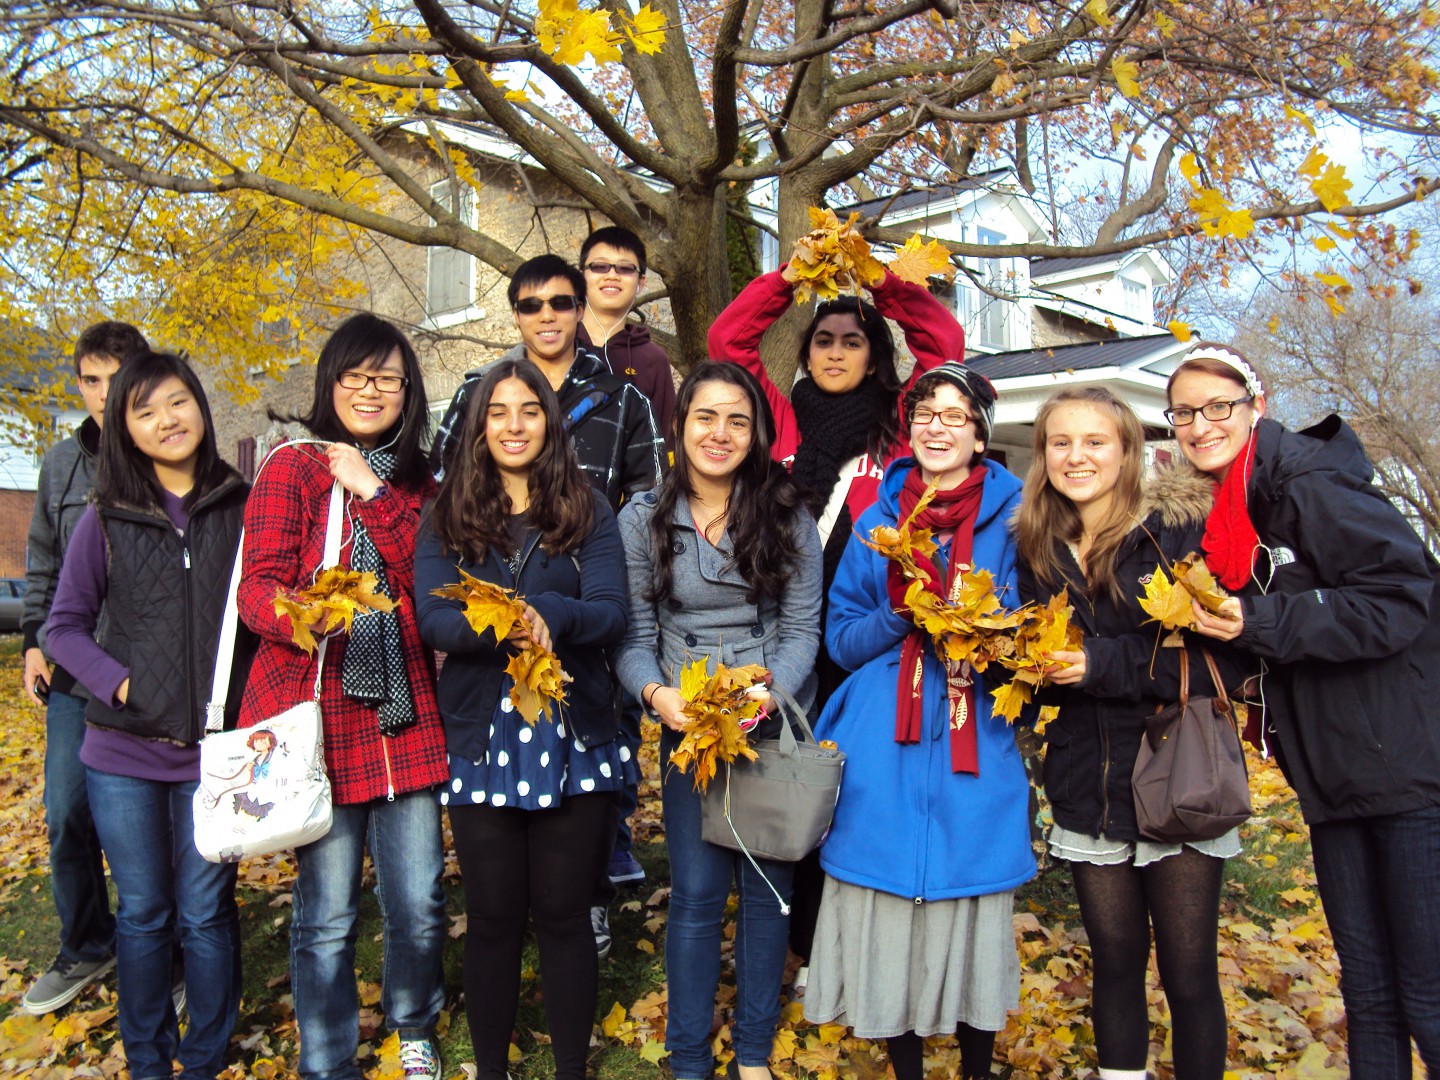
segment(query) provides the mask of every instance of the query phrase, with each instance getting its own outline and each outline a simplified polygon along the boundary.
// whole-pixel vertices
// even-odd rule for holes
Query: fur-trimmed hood
[[[1170,464],[1158,466],[1145,482],[1140,509],[1141,520],[1148,520],[1152,514],[1159,514],[1162,527],[1177,528],[1201,524],[1205,521],[1213,505],[1215,486],[1214,480],[1182,458]]]

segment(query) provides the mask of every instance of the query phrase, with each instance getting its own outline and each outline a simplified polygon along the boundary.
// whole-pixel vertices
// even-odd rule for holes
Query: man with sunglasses
[[[619,226],[606,226],[592,231],[582,244],[579,260],[587,282],[586,305],[578,333],[579,344],[599,354],[613,372],[635,384],[650,400],[667,447],[672,444],[672,423],[675,401],[675,384],[669,357],[663,349],[652,341],[650,327],[629,318],[638,294],[645,284],[647,268],[645,245],[633,231]]]

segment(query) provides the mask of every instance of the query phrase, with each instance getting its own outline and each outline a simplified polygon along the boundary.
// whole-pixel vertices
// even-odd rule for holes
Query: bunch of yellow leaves
[[[318,646],[312,630],[318,628],[322,637],[340,630],[349,634],[355,616],[375,612],[389,612],[394,610],[397,602],[377,591],[378,580],[374,573],[353,571],[340,566],[333,566],[323,571],[309,587],[296,591],[278,590],[272,605],[277,617],[288,616],[291,621],[291,632],[294,645],[312,654]]]
[[[927,528],[915,529],[914,522],[935,497],[939,485],[931,483],[921,497],[912,512],[898,526],[878,525],[872,528],[869,538],[858,537],[862,543],[883,556],[898,563],[905,577],[912,581],[929,581],[929,575],[918,567],[914,560],[914,553],[918,552],[928,558],[932,558],[938,549],[933,537],[933,531]]]
[[[571,679],[562,669],[556,656],[527,637],[507,665],[506,671],[513,679],[509,698],[525,721],[533,727],[543,710],[547,720],[554,721],[552,705],[565,702],[564,684]],[[462,601],[464,618],[479,637],[489,630],[499,645],[517,628],[525,626],[525,605],[512,591],[495,584],[481,580],[460,569],[461,582],[432,590],[432,596]]]
[[[682,771],[693,771],[695,789],[704,792],[714,777],[720,762],[733,762],[738,756],[753,760],[758,756],[749,744],[740,722],[757,718],[762,700],[747,694],[751,687],[769,682],[769,672],[759,664],[730,668],[718,663],[714,675],[707,675],[707,661],[703,656],[682,668],[679,690],[687,702],[684,712],[688,720],[680,745],[670,755],[670,764]]]
[[[1173,631],[1195,628],[1196,624],[1191,602],[1196,601],[1207,611],[1219,615],[1221,605],[1229,597],[1208,569],[1202,556],[1193,551],[1171,566],[1172,579],[1160,564],[1145,586],[1144,595],[1139,598],[1140,607],[1155,621],[1160,622],[1163,629]],[[1167,638],[1167,644],[1179,644],[1178,637],[1172,641]]]
[[[1026,608],[1007,612],[994,590],[993,576],[987,570],[962,572],[950,599],[944,599],[926,589],[924,581],[913,581],[907,589],[905,599],[917,627],[930,634],[938,656],[952,663],[967,662],[977,671],[984,671],[991,663],[1012,655],[1016,648],[1016,636],[1026,620]]]
[[[991,692],[995,702],[995,712],[1013,722],[1019,718],[1022,707],[1033,699],[1034,691],[1047,681],[1046,669],[1055,662],[1049,658],[1056,651],[1075,651],[1081,648],[1082,631],[1070,622],[1073,611],[1068,599],[1068,590],[1063,590],[1044,605],[1029,605],[1017,613],[1024,618],[1013,639],[1013,651],[997,658],[998,663],[1013,673],[1011,681]],[[1041,717],[1046,722],[1054,716]]]
[[[854,211],[843,224],[831,210],[809,207],[812,230],[797,241],[794,252],[782,275],[785,281],[793,283],[796,303],[807,303],[814,295],[827,300],[836,298],[842,289],[859,295],[863,286],[872,286],[884,280],[885,268],[871,253],[869,244],[854,226],[860,215]]]

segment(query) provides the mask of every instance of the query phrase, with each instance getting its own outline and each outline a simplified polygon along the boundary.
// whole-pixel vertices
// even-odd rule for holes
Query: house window
[[[1128,319],[1149,324],[1151,317],[1149,290],[1145,284],[1128,279],[1121,278],[1123,313]]]
[[[980,345],[997,350],[1006,350],[1010,343],[1007,321],[1008,310],[1011,302],[991,294],[1012,295],[1016,292],[1014,260],[1005,258],[972,260],[979,281],[985,288],[972,285],[967,290],[972,299],[966,322],[974,331]],[[977,229],[977,242],[987,245],[1003,245],[1008,240],[1003,233],[981,227]]]
[[[433,247],[428,249],[427,278],[427,311],[433,317],[465,311],[472,306],[474,297],[474,275],[473,258],[468,253],[450,248]],[[444,181],[432,187],[432,195],[436,200],[449,205],[463,222],[473,223],[473,193],[468,186]]]

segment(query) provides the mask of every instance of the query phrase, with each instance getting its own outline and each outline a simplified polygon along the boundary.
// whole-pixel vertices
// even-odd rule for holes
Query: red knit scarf
[[[918,566],[931,576],[924,588],[941,597],[949,597],[960,588],[961,572],[971,568],[975,522],[981,500],[986,469],[983,465],[976,467],[958,487],[937,493],[911,526],[929,528],[936,533],[953,532],[948,559],[942,571],[933,560],[917,552],[914,557]],[[947,677],[952,771],[978,775],[978,748],[974,722],[975,709],[973,680],[968,664],[947,665]],[[923,657],[927,636],[917,627],[903,640],[897,692],[896,741],[902,744],[919,743],[923,726]],[[928,487],[918,467],[908,474],[899,497],[899,521],[907,520]]]
[[[1224,479],[1217,484],[1214,502],[1207,519],[1202,545],[1207,567],[1226,588],[1232,592],[1243,588],[1250,578],[1259,541],[1255,528],[1249,517],[1246,499],[1246,479],[1252,474],[1255,443],[1253,433],[1244,450],[1231,465]]]

